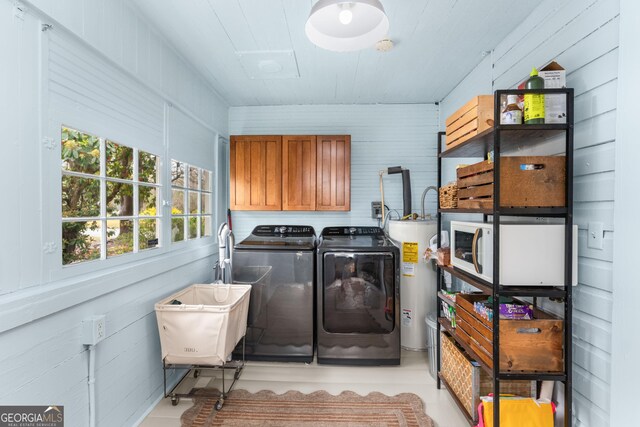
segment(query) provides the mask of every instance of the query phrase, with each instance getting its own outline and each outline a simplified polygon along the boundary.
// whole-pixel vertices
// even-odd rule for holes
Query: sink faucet
[[[233,234],[227,223],[224,223],[220,225],[218,232],[219,256],[218,263],[221,279],[223,283],[228,284],[233,282],[232,274],[232,269],[234,238]]]
[[[437,187],[433,186],[428,186],[423,192],[421,198],[421,219],[425,219],[425,206],[424,208],[426,194],[427,194],[429,190],[433,190],[437,193],[435,194],[438,195],[438,191]]]

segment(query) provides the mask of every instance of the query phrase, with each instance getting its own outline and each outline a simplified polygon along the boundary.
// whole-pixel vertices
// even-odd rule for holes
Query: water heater
[[[436,311],[436,296],[437,276],[431,265],[426,263],[423,258],[424,251],[428,247],[429,241],[437,232],[437,223],[433,220],[391,220],[389,224],[389,236],[399,246],[401,254],[400,273],[401,278],[400,287],[401,325],[401,345],[404,349],[422,351],[427,349],[427,335],[425,319],[427,313]]]

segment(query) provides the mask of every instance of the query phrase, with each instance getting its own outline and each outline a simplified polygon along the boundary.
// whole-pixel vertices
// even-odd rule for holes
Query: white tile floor
[[[307,393],[319,390],[325,390],[333,394],[338,394],[343,391],[350,390],[362,395],[375,391],[390,395],[394,395],[404,392],[414,393],[421,397],[425,404],[426,412],[434,421],[437,427],[468,427],[467,422],[446,390],[437,390],[435,380],[428,374],[428,361],[426,352],[402,351],[401,366],[387,367],[360,367],[319,365],[314,362],[310,364],[290,363],[252,362],[247,363],[234,389],[243,389],[253,392],[267,389],[280,394],[292,389]],[[191,399],[182,398],[177,406],[172,406],[169,399],[163,399],[152,411],[142,423],[140,427],[180,427],[180,415],[192,405]],[[220,375],[220,370],[213,370],[203,374],[200,383],[207,381],[206,375]],[[227,371],[227,378],[231,378],[231,371]]]

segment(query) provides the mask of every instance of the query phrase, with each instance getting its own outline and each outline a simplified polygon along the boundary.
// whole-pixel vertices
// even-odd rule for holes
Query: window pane
[[[188,193],[189,201],[189,213],[199,213],[198,204],[198,197],[199,193],[195,192],[190,192]]]
[[[62,249],[63,265],[73,264],[84,261],[100,259],[100,248],[101,232],[100,221],[92,221],[88,222],[62,222]]]
[[[189,239],[194,239],[198,237],[198,217],[191,216],[188,218],[189,222]]]
[[[183,187],[185,186],[184,175],[184,164],[178,161],[172,160],[171,165],[171,186]]]
[[[206,193],[202,193],[204,194],[201,194],[201,209],[202,213],[209,214],[211,213],[211,195]]]
[[[172,217],[172,242],[176,242],[184,240],[184,217]]]
[[[158,236],[157,232],[158,228],[158,220],[154,219],[141,219],[139,222],[139,249],[142,250],[147,249],[154,248],[158,246]]]
[[[116,143],[112,141],[106,140],[106,176],[111,177],[132,180],[133,178],[133,149]]]
[[[172,189],[172,214],[180,214],[185,213],[184,198],[185,190],[180,190]]]
[[[139,193],[138,197],[139,205],[139,216],[157,216],[157,193],[158,189],[154,187],[139,185]]]
[[[84,178],[62,175],[62,218],[79,217],[97,217],[100,213],[100,182],[98,179]]]
[[[138,170],[138,177],[139,181],[144,182],[153,183],[157,183],[157,156],[143,151],[139,151]]]
[[[133,220],[107,220],[107,257],[111,257],[132,252],[133,250]]]
[[[189,168],[189,188],[192,189],[198,189],[199,173],[199,169],[195,167],[191,166]]]
[[[133,216],[133,185],[107,181],[106,186],[107,210],[107,216]]]
[[[62,169],[64,170],[84,173],[96,175],[100,173],[100,139],[97,137],[68,128],[63,127],[61,135],[61,151]]]
[[[201,237],[207,236],[211,236],[212,234],[212,216],[204,216],[202,217],[201,218],[201,231],[200,233]]]
[[[211,191],[211,172],[210,172],[206,170],[202,170],[201,173],[201,189],[204,191]]]

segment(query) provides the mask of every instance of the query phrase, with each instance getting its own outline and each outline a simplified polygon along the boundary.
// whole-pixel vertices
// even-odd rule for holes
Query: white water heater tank
[[[427,314],[436,310],[436,297],[437,277],[431,263],[427,264],[423,258],[424,251],[428,247],[429,241],[437,232],[437,222],[433,220],[390,220],[389,225],[389,237],[399,246],[401,255],[400,270],[401,344],[404,349],[422,351],[427,349],[427,333],[425,319]]]

